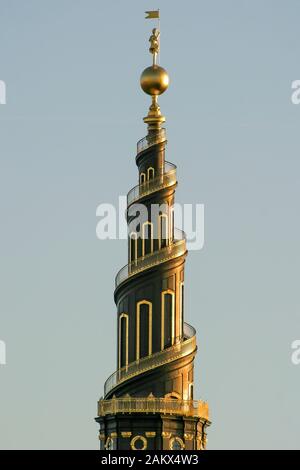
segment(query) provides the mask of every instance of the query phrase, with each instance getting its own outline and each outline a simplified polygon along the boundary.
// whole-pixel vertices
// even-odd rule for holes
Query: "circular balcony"
[[[132,276],[138,273],[157,265],[170,260],[171,259],[176,258],[186,253],[186,240],[185,233],[181,230],[174,228],[174,240],[167,246],[161,249],[154,252],[138,258],[134,261],[124,266],[117,274],[115,280],[115,286],[116,288],[123,282]]]
[[[138,375],[183,357],[187,356],[196,350],[196,330],[190,325],[184,322],[183,338],[175,338],[174,344],[170,347],[134,362],[131,363],[126,366],[115,371],[106,381],[104,387],[104,396],[106,396],[118,385]]]
[[[155,413],[177,415],[175,414],[194,417],[200,417],[207,421],[209,420],[209,412],[208,403],[201,400],[185,400],[165,398],[158,398],[151,396],[143,398],[126,397],[114,398],[107,400],[100,399],[98,403],[98,416],[104,416],[109,414],[126,413]]]
[[[141,184],[137,185],[130,190],[127,195],[127,206],[129,206],[135,202],[143,197],[167,187],[173,186],[177,182],[176,171],[176,165],[169,162],[165,162],[165,167],[164,172],[158,175],[154,178]]]
[[[149,134],[141,139],[137,142],[137,154],[138,154],[144,151],[150,147],[154,145],[160,143],[165,142],[167,141],[166,132],[166,128],[161,128],[160,131],[153,134]]]

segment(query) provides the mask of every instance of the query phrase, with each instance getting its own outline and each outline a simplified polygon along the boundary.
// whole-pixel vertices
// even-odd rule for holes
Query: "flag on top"
[[[159,18],[159,10],[155,10],[153,11],[147,11],[145,12],[147,16],[144,18],[149,19]]]

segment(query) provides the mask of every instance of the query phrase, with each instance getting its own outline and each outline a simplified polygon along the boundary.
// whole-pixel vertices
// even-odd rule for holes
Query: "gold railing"
[[[109,414],[124,413],[158,413],[180,415],[196,417],[200,417],[206,420],[209,420],[209,410],[208,403],[201,400],[185,400],[165,398],[156,398],[152,396],[144,398],[127,397],[115,398],[115,397],[109,400],[100,399],[98,403],[98,416],[104,416]]]
[[[127,195],[127,206],[129,206],[141,198],[152,193],[162,189],[173,185],[177,182],[176,169],[176,165],[169,162],[165,162],[165,167],[163,171],[154,178],[145,182],[141,184],[137,185],[130,190]]]
[[[141,139],[137,142],[137,154],[138,154],[145,150],[151,146],[152,146],[159,143],[164,142],[167,140],[166,134],[166,130],[165,128],[161,128],[159,132],[156,132],[152,134],[149,134]]]
[[[177,338],[175,344],[170,347],[134,362],[131,363],[127,366],[119,369],[112,374],[106,381],[104,385],[104,396],[106,396],[118,385],[129,379],[148,371],[165,364],[186,356],[192,353],[196,350],[196,331],[191,325],[184,323],[183,339]]]
[[[167,261],[171,259],[176,258],[182,255],[186,252],[186,244],[185,233],[178,229],[174,229],[175,236],[174,241],[167,246],[161,249],[149,254],[140,257],[124,266],[117,274],[115,280],[115,287],[117,288],[119,285],[130,277],[149,268]]]

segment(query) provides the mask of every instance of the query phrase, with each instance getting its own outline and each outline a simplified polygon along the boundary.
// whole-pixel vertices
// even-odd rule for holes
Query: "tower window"
[[[193,400],[193,391],[194,385],[195,384],[191,383],[189,385],[189,400]]]
[[[130,257],[129,255],[130,262],[133,262],[137,260],[137,234],[134,232],[133,231],[130,235]]]
[[[136,361],[142,358],[152,354],[152,303],[146,300],[142,300],[137,303],[136,318]]]
[[[147,177],[148,181],[154,178],[155,171],[153,167],[149,167],[147,171]]]
[[[128,314],[124,313],[122,313],[119,317],[119,369],[128,365],[128,347],[129,323],[129,319]]]
[[[170,441],[169,446],[171,450],[183,450],[185,447],[185,445],[182,439],[178,437],[174,437],[170,439]]]
[[[182,337],[182,328],[184,316],[184,284],[182,281],[180,284],[180,307],[179,326],[179,336]]]
[[[142,231],[142,256],[146,256],[145,255],[153,252],[153,224],[148,221],[143,224]]]
[[[174,207],[171,207],[170,212],[170,240],[173,240],[174,238]]]
[[[133,438],[130,443],[132,451],[133,450],[146,450],[147,448],[147,440],[144,436],[138,435]]]
[[[175,294],[172,290],[167,290],[162,292],[161,305],[161,350],[162,350],[174,344],[175,338]]]
[[[141,173],[140,176],[140,184],[144,184],[146,180],[146,175],[145,173]]]
[[[159,214],[159,219],[158,224],[159,224],[158,228],[159,230],[159,248],[162,248],[167,246],[168,242],[168,218],[167,214]]]

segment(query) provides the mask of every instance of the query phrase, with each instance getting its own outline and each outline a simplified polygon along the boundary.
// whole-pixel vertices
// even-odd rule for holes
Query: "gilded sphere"
[[[163,93],[168,87],[169,83],[169,77],[167,71],[163,68],[157,65],[153,65],[146,68],[142,73],[140,79],[140,85],[144,92],[150,95],[159,95]]]

